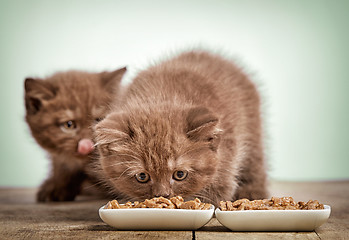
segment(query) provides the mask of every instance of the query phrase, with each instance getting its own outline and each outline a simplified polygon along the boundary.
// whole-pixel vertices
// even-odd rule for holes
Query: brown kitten
[[[194,51],[185,53],[139,73],[122,98],[122,102],[101,122],[95,126],[96,142],[100,156],[98,169],[100,176],[116,195],[129,199],[140,200],[157,196],[169,197],[179,195],[188,198],[198,197],[205,201],[218,205],[220,200],[231,200],[239,198],[259,199],[266,197],[266,177],[261,136],[261,123],[259,105],[259,96],[254,85],[242,71],[231,62],[220,57],[203,51]]]
[[[82,183],[87,179],[86,173],[86,166],[87,166],[94,148],[94,143],[92,140],[92,131],[91,126],[105,117],[112,99],[117,93],[119,84],[122,77],[126,70],[126,67],[113,72],[91,73],[76,71],[61,72],[45,79],[41,79],[25,78],[25,92],[26,120],[33,136],[40,146],[44,148],[49,154],[52,161],[52,171],[50,176],[41,186],[37,194],[37,201],[61,201],[74,200],[75,196],[80,192]]]

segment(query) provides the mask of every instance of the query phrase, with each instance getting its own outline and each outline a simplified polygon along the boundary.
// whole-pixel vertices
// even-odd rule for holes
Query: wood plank
[[[68,224],[54,224],[56,225],[48,224],[27,224],[23,227],[10,225],[5,223],[1,228],[1,239],[72,239],[112,239],[176,239],[186,240],[184,239],[192,240],[192,231],[117,231],[105,225],[94,225],[84,224],[80,225]]]
[[[339,239],[348,240],[349,238],[349,220],[347,216],[345,219],[337,218],[332,216],[327,223],[315,230],[315,231],[320,238],[321,239]]]
[[[103,223],[99,218],[97,210],[106,201],[97,201],[87,202],[73,202],[61,203],[39,204],[20,204],[6,203],[0,205],[0,239],[166,239],[192,239],[192,231],[119,231]]]
[[[213,239],[215,240],[234,239],[238,240],[255,239],[259,239],[263,240],[264,239],[268,240],[271,239],[284,239],[286,240],[291,239],[289,240],[296,239],[303,239],[318,240],[320,239],[316,234],[315,232],[306,233],[304,232],[299,233],[293,232],[196,232],[196,239],[199,240]]]
[[[316,239],[318,240],[319,238],[315,232],[234,232],[225,227],[220,224],[216,218],[213,218],[210,222],[199,230],[195,232],[195,236],[197,240],[204,239],[202,240],[209,239],[242,239],[240,240],[247,239]]]

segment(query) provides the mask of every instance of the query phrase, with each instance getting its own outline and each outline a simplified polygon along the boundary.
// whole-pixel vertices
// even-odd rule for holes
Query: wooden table
[[[35,195],[36,189],[20,188],[0,188],[0,239],[182,239],[295,239],[349,239],[349,181],[339,181],[335,182],[310,182],[302,183],[280,182],[270,182],[270,191],[272,196],[292,196],[297,200],[303,200],[316,199],[323,203],[331,205],[332,212],[328,222],[312,232],[233,232],[221,225],[216,219],[212,219],[207,225],[196,231],[118,231],[103,223],[98,216],[98,208],[107,202],[107,200],[92,199],[87,197],[79,197],[75,202],[35,204]]]

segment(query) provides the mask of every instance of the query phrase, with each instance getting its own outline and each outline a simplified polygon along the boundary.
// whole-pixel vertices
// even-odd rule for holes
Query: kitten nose
[[[161,194],[155,194],[155,197],[161,197],[161,196],[165,198],[167,198],[171,195],[168,193],[163,193]]]
[[[88,139],[84,138],[86,139],[81,139],[78,144],[78,150],[77,148],[78,153],[82,155],[86,155],[92,152],[94,148],[94,144],[91,139]]]

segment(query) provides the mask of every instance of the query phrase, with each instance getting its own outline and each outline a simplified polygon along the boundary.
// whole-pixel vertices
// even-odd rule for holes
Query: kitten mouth
[[[88,155],[90,153],[94,150],[94,144],[91,139],[81,139],[78,144],[77,151],[79,155],[84,156]]]

